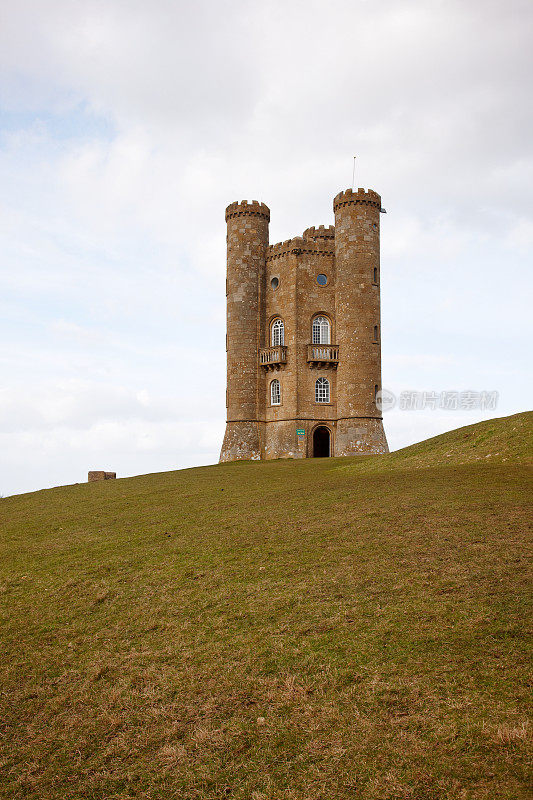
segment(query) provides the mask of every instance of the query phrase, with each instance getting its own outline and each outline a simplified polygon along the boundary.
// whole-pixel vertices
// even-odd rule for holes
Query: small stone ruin
[[[88,482],[103,481],[105,480],[116,479],[116,472],[98,471],[88,471]]]

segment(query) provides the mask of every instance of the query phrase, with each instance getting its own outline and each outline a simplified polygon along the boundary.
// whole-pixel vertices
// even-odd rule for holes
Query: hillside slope
[[[0,500],[2,613],[0,797],[38,800],[156,798],[276,800],[519,799],[529,797],[527,753],[529,566],[531,473],[523,444],[531,432],[531,413],[458,430],[387,457],[229,464],[42,491]],[[501,463],[471,456],[474,443],[477,457],[484,451],[506,453]]]
[[[533,412],[523,412],[504,418],[497,418],[459,428],[389,454],[386,459],[380,458],[365,459],[364,468],[381,470],[393,468],[424,468],[435,466],[474,464],[483,461],[494,464],[533,464]],[[360,465],[351,458],[348,469],[359,469]]]

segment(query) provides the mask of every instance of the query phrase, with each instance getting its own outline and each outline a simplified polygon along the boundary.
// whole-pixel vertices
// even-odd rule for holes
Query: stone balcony
[[[267,370],[278,370],[286,363],[287,357],[287,346],[281,345],[264,348],[259,349],[259,364]]]
[[[308,345],[307,361],[312,368],[331,368],[336,369],[339,361],[339,346],[337,345],[313,344]]]

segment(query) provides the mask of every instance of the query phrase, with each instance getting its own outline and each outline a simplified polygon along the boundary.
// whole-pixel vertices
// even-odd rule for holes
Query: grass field
[[[48,490],[1,499],[1,715],[0,798],[41,800],[204,799],[281,800],[530,799],[527,765],[530,590],[530,545],[532,414],[522,414],[461,429],[385,457],[237,463]]]

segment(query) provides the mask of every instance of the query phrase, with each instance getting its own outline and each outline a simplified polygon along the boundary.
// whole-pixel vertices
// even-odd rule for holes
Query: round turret
[[[334,198],[333,207],[335,214],[340,209],[348,206],[359,205],[371,207],[381,210],[381,199],[379,194],[373,190],[366,191],[364,188],[358,188],[357,191],[350,189],[341,192]]]
[[[244,216],[259,217],[265,219],[268,223],[270,220],[270,210],[264,203],[256,201],[249,201],[243,200],[243,201],[231,203],[226,209],[225,216],[226,222],[231,219],[235,219]]]
[[[360,189],[356,191],[350,189],[340,193],[334,199],[335,226],[336,312],[338,341],[342,349],[342,357],[339,361],[337,411],[340,420],[337,438],[339,455],[353,453],[357,443],[356,427],[348,420],[355,417],[380,420],[381,414],[376,405],[376,392],[381,389],[380,321],[379,273],[380,249],[379,231],[381,198],[375,191]],[[380,421],[375,432],[383,431]],[[386,444],[383,433],[384,449]]]
[[[260,442],[258,424],[258,349],[260,345],[260,318],[261,288],[264,282],[266,250],[268,245],[268,229],[270,212],[266,204],[255,201],[243,201],[230,204],[226,209],[227,237],[227,427],[221,454],[221,461],[260,458]]]

